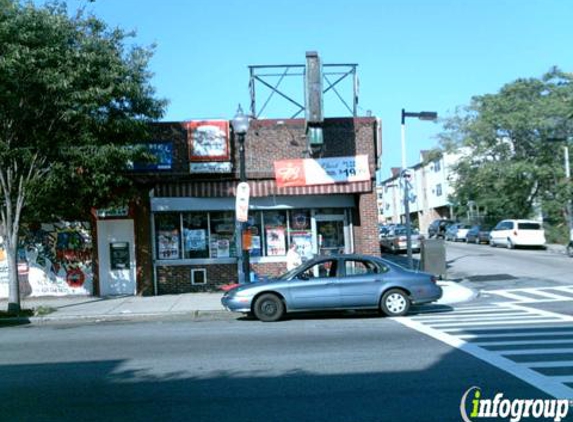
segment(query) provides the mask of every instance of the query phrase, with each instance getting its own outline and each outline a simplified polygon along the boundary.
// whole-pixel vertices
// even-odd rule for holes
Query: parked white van
[[[529,220],[502,220],[494,227],[490,233],[490,245],[493,246],[501,245],[511,249],[517,246],[531,246],[544,247],[546,242],[544,230],[540,222]]]

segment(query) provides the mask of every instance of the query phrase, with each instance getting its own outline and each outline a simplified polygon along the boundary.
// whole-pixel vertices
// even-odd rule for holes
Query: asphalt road
[[[434,421],[439,422],[461,420],[459,408],[462,396],[471,386],[480,386],[484,395],[493,397],[498,391],[511,398],[547,398],[541,391],[479,359],[392,320],[373,315],[349,314],[325,316],[300,317],[273,324],[237,319],[197,322],[184,321],[33,326],[0,328],[0,421],[250,421]]]

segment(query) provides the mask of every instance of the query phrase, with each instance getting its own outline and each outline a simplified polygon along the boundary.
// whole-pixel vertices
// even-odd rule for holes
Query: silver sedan
[[[381,258],[362,255],[336,255],[315,258],[275,279],[242,285],[227,291],[221,299],[223,306],[230,311],[252,314],[262,321],[268,322],[280,320],[286,313],[321,310],[377,309],[389,316],[401,316],[406,314],[412,304],[422,304],[438,300],[442,295],[442,290],[436,283],[436,277],[427,273],[409,270]]]

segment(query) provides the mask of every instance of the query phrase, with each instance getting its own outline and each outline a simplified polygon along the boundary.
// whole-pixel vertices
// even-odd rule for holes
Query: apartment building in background
[[[430,223],[437,218],[454,218],[453,210],[448,198],[453,191],[452,183],[455,179],[455,174],[452,169],[459,158],[460,154],[442,153],[438,154],[434,151],[420,151],[420,162],[411,167],[409,183],[410,183],[409,207],[410,215],[413,226],[418,228],[422,233],[426,233]],[[380,224],[405,222],[404,201],[404,181],[400,176],[400,168],[395,167],[391,169],[390,177],[381,181],[377,187],[378,219]]]

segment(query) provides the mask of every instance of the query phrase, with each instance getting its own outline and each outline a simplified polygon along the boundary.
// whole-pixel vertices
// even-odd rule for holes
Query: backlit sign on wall
[[[188,132],[189,160],[202,162],[223,161],[230,161],[229,134],[229,122],[225,120],[207,120],[203,121],[191,121],[186,123],[186,127]]]

